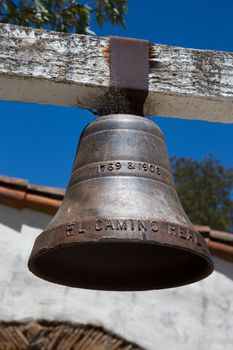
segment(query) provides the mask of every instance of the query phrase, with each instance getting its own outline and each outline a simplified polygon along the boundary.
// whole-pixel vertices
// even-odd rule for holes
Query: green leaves
[[[233,183],[233,169],[226,168],[211,156],[210,156],[201,161],[196,161],[189,158],[175,158],[174,156],[171,160],[172,171],[174,176],[178,194],[184,209],[193,223],[198,224],[211,226],[213,229],[226,230],[233,230],[233,202],[231,194]]]
[[[42,2],[38,0],[34,1],[21,1],[17,2],[9,0],[0,1],[0,22],[15,24],[25,26],[32,26],[37,28],[41,28],[48,20],[48,12],[44,6],[43,6]]]
[[[125,27],[125,24],[122,15],[123,14],[127,12],[127,1],[123,0],[98,0],[100,1],[95,1],[96,5],[96,8],[92,9],[93,12],[95,12],[96,16],[97,23],[101,26],[102,26],[104,22],[110,21],[114,24],[119,24],[123,27]]]
[[[0,0],[0,22],[41,28],[51,29],[57,31],[69,32],[83,34],[94,34],[90,29],[91,16],[93,15],[100,26],[105,22],[110,22],[114,25],[120,25],[125,27],[124,16],[127,11],[127,0],[96,0],[83,2],[74,0],[67,1],[61,0],[36,0],[32,1],[26,0],[15,1],[7,0]]]

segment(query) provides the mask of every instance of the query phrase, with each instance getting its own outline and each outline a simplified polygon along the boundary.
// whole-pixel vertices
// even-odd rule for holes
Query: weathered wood
[[[4,24],[0,24],[0,100],[7,100],[59,105],[74,106],[90,109],[100,108],[103,98],[109,86],[109,66],[108,62],[109,48],[109,39],[93,36],[73,35]],[[157,115],[233,123],[233,53],[187,49],[161,45],[151,44],[150,53],[149,93],[145,106],[145,115]]]

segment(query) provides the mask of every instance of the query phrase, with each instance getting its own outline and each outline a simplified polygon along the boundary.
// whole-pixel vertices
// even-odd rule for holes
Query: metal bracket
[[[149,42],[144,40],[140,40],[128,38],[116,37],[110,37],[110,87],[105,99],[101,114],[125,113],[139,115],[143,116],[143,106],[148,94],[149,57]]]

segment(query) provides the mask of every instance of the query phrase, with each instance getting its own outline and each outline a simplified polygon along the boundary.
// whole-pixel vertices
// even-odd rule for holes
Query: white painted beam
[[[0,24],[0,100],[21,101],[46,104],[73,106],[89,109],[99,108],[109,87],[109,66],[108,62],[109,50],[109,39],[95,36],[73,35],[4,24]],[[145,104],[145,115],[156,115],[230,123],[233,123],[233,53],[217,51],[206,51],[151,44],[150,54],[149,94]]]

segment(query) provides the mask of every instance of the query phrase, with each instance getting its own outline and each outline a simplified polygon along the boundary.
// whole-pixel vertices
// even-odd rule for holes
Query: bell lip
[[[102,240],[71,243],[65,243],[63,246],[59,245],[53,248],[44,249],[33,254],[33,250],[29,258],[27,266],[30,271],[31,272],[38,277],[51,283],[62,285],[68,287],[83,289],[95,290],[108,291],[131,292],[135,291],[137,292],[144,291],[176,288],[184,286],[201,281],[211,275],[214,270],[214,263],[209,252],[209,256],[200,253],[192,249],[180,246],[173,245],[166,243],[162,243],[153,241],[149,241],[133,240],[132,239],[121,241],[123,240],[103,239]],[[90,285],[86,286],[75,283],[64,283],[64,281],[59,281],[59,279],[51,278],[40,272],[39,269],[35,268],[35,260],[43,255],[48,254],[57,250],[77,247],[91,245],[98,245],[102,244],[107,245],[111,244],[118,245],[125,244],[129,244],[146,245],[163,247],[187,252],[196,256],[202,259],[205,263],[205,268],[202,273],[195,278],[191,278],[185,282],[184,281],[170,285],[156,287],[152,286],[149,288],[135,288],[135,287],[124,289],[126,288],[102,288]]]

